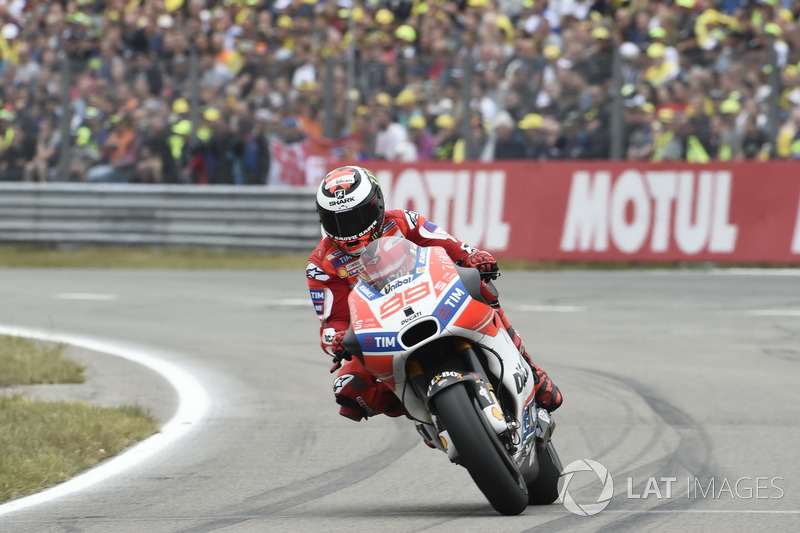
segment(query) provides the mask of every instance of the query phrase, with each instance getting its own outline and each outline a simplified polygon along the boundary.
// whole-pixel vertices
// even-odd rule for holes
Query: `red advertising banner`
[[[483,164],[418,163],[413,165],[375,161],[367,164],[384,186],[388,207],[414,209],[467,243],[488,250],[500,258],[529,260],[756,263],[800,263],[800,164],[789,162],[759,162],[707,164],[641,164],[629,162],[522,162]]]

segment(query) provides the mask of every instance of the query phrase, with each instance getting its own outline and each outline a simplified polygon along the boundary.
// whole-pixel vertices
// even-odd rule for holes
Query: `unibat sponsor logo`
[[[394,290],[403,285],[410,283],[412,280],[412,278],[407,276],[408,277],[401,278],[393,282],[387,286],[384,290],[385,293],[388,293]]]

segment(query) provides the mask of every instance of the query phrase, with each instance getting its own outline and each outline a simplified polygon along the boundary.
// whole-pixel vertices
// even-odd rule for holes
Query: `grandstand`
[[[0,4],[0,181],[52,181],[224,184],[304,184],[296,167],[309,156],[348,161],[391,160],[395,161],[606,160],[706,162],[800,158],[800,3],[789,0],[427,0],[72,0],[68,1],[12,0]]]

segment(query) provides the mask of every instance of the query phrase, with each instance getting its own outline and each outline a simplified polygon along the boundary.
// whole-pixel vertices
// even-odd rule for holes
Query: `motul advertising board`
[[[685,164],[633,164],[629,162],[564,163],[554,162],[525,162],[456,165],[443,163],[400,164],[373,161],[368,166],[383,184],[389,208],[414,209],[471,245],[491,251],[499,258],[531,260],[675,262],[706,261],[722,263],[800,263],[800,164],[789,162],[763,162],[697,165]]]

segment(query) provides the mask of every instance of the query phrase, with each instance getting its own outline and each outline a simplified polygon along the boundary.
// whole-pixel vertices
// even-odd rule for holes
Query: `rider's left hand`
[[[463,261],[462,266],[476,268],[484,277],[488,277],[491,279],[496,279],[499,268],[498,269],[497,261],[489,252],[477,250],[469,254]]]

